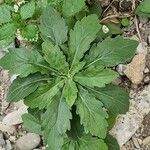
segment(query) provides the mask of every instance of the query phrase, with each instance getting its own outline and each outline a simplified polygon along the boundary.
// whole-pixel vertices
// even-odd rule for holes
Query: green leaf
[[[25,104],[28,106],[30,106],[30,108],[35,108],[39,107],[37,108],[42,109],[46,107],[47,107],[47,106],[52,100],[52,99],[59,91],[63,86],[64,84],[64,80],[62,80],[58,82],[57,81],[53,81],[49,84],[45,85],[45,84],[39,87],[35,92],[31,94],[27,97],[25,99]]]
[[[76,141],[68,139],[69,140],[65,140],[67,141],[65,142],[63,147],[62,150],[108,150],[108,148],[104,141],[100,139],[96,138],[98,137],[93,137],[90,135],[85,135],[83,136]]]
[[[26,114],[22,115],[22,119],[24,124],[23,125],[27,128],[33,132],[41,135],[42,134],[41,129],[40,121],[32,115],[28,113],[29,114]]]
[[[116,139],[110,135],[108,134],[105,140],[106,143],[108,147],[108,150],[120,150],[120,148]]]
[[[33,50],[29,50],[25,48],[20,48],[14,49],[16,48],[11,48],[7,54],[1,59],[0,60],[0,66],[4,67],[2,68],[8,70],[12,74],[18,74],[22,77],[26,77],[27,76],[31,73],[34,73],[40,70],[39,67],[37,67],[39,64],[40,63],[44,61],[44,60],[40,54],[37,51]]]
[[[136,12],[137,15],[145,17],[150,17],[150,1],[148,0],[143,0],[145,1],[141,2],[141,4],[137,7]]]
[[[126,113],[128,111],[129,107],[129,97],[127,92],[123,89],[117,86],[113,85],[109,84],[111,85],[108,85],[104,88],[93,88],[95,89],[89,88],[91,91],[91,93],[101,101],[107,109],[108,111],[109,112],[115,115],[122,114]]]
[[[85,0],[64,0],[63,5],[63,12],[64,16],[68,17],[73,16],[77,13],[79,12],[84,8],[85,4]]]
[[[116,35],[124,33],[123,32],[121,28],[121,24],[118,24],[109,22],[109,23],[104,24],[108,27],[109,31],[108,35],[109,33],[111,35],[112,34]]]
[[[103,9],[102,11],[102,9],[101,2],[99,1],[96,2],[95,1],[89,9],[89,14],[96,14],[100,19],[101,17]]]
[[[108,150],[108,148],[106,144],[103,140],[96,138],[98,137],[94,137],[87,135],[83,136],[82,139],[81,137],[79,141],[80,145],[80,150]]]
[[[1,40],[0,41],[0,48],[4,48],[9,45],[14,41],[14,37],[8,37],[8,38]]]
[[[40,24],[41,23],[39,27],[41,32],[42,36],[51,40],[57,44],[60,45],[66,41],[67,39],[67,34],[68,30],[66,26],[65,22],[63,18],[61,18],[60,14],[53,8],[49,6],[47,6],[47,8],[43,11],[43,15],[42,13]]]
[[[45,113],[42,117],[42,126],[44,130],[43,133],[43,135],[49,146],[48,149],[57,150],[59,150],[62,146],[63,145],[65,132],[68,130],[70,130],[70,119],[72,119],[72,115],[71,114],[70,109],[66,102],[63,98],[62,95],[60,96],[55,97],[48,107],[46,112]]]
[[[32,2],[28,2],[23,5],[20,9],[20,14],[22,18],[23,20],[24,18],[24,20],[32,17],[35,11],[35,2],[31,1]]]
[[[67,79],[64,87],[64,97],[69,106],[72,106],[74,103],[77,97],[77,94],[78,90],[76,86],[76,84],[72,79],[68,79],[68,81]]]
[[[85,70],[82,71],[75,75],[75,81],[76,81],[84,86],[95,87],[103,87],[107,84],[112,82],[112,81],[118,77],[118,74],[114,71],[113,71],[110,69],[104,69],[104,67],[100,66],[98,67],[90,67]]]
[[[89,93],[88,92],[88,91],[81,87],[79,89],[79,95],[78,99],[76,103],[77,109],[77,114],[79,114],[81,120],[81,124],[83,124],[84,128],[86,133],[90,132],[93,136],[97,136],[101,138],[105,138],[107,130],[108,125],[106,119],[108,117],[107,112],[103,109],[103,105],[100,101],[96,100],[94,96]]]
[[[67,73],[69,69],[69,66],[67,62],[66,61],[65,55],[63,53],[60,49],[58,45],[54,45],[49,41],[45,41],[42,45],[42,50],[44,54],[44,58],[49,64],[49,66],[61,72],[63,72]]]
[[[43,76],[39,74],[33,74],[35,75],[31,75],[25,78],[16,77],[18,78],[16,79],[15,79],[9,88],[9,90],[6,98],[8,101],[12,101],[15,102],[20,100],[24,98],[36,90],[41,82],[48,81],[46,80],[51,79],[45,76]]]
[[[21,30],[21,33],[22,37],[29,41],[30,42],[34,42],[38,40],[38,27],[35,25],[31,24],[26,26]]]
[[[111,38],[109,37],[105,39],[105,40],[100,43],[98,43],[97,47],[91,51],[90,50],[89,56],[88,54],[86,58],[87,66],[95,65],[93,66],[97,65],[114,66],[120,63],[123,63],[128,60],[133,56],[134,56],[136,48],[137,48],[138,44],[138,42],[134,40],[126,39],[120,36],[119,36],[115,38]]]
[[[14,37],[16,32],[16,27],[14,23],[9,23],[2,25],[0,28],[0,40],[6,39],[10,37]]]
[[[6,23],[11,21],[11,7],[9,5],[3,4],[1,5],[0,6],[0,24]]]
[[[95,15],[90,15],[86,17],[84,17],[81,21],[77,21],[77,22],[74,27],[74,30],[71,30],[70,33],[69,51],[69,59],[71,63],[71,70],[74,65],[74,64],[78,63],[83,56],[85,52],[89,49],[90,45],[91,42],[96,38],[96,34],[97,34],[100,28],[98,17]]]

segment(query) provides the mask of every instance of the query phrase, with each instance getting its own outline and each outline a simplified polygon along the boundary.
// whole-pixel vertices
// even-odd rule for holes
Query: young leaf
[[[91,90],[91,94],[95,94],[93,95],[100,100],[108,110],[111,113],[115,115],[122,114],[126,113],[128,111],[129,107],[129,97],[126,91],[121,88],[117,86],[113,85],[109,84],[111,85],[108,85],[104,88],[93,88],[95,89],[89,88]]]
[[[32,2],[28,2],[23,5],[20,9],[20,14],[22,18],[23,20],[24,18],[24,20],[32,17],[34,13],[35,9],[35,2],[31,1]]]
[[[85,70],[82,71],[76,74],[74,78],[75,80],[76,81],[83,85],[83,86],[96,87],[103,87],[107,84],[111,82],[118,77],[118,74],[114,71],[113,71],[110,69],[104,69],[104,67],[99,66],[97,67],[90,67]]]
[[[78,63],[83,56],[85,52],[89,49],[90,45],[91,42],[96,38],[96,34],[97,34],[100,28],[98,17],[95,15],[90,15],[86,17],[85,17],[80,21],[77,22],[74,27],[74,30],[71,30],[70,34],[69,51],[69,60],[71,63],[71,69],[77,63]]]
[[[98,43],[97,47],[91,51],[90,50],[89,56],[88,54],[86,58],[87,66],[89,66],[94,65],[94,66],[98,64],[98,65],[113,66],[118,65],[116,64],[122,63],[130,59],[135,53],[136,47],[138,46],[138,42],[133,40],[122,38],[124,37],[119,36],[115,38],[111,38],[109,37],[105,39],[105,40],[100,43]]]
[[[7,94],[6,100],[7,99],[8,101],[12,101],[15,102],[20,100],[24,98],[36,90],[41,82],[43,82],[48,80],[51,79],[45,76],[43,76],[39,74],[33,74],[35,75],[31,75],[25,78],[21,78],[17,77],[17,79],[15,79],[11,85]]]
[[[21,34],[23,38],[27,39],[29,42],[33,42],[38,40],[38,27],[35,25],[31,24],[29,25],[28,25],[21,30]]]
[[[45,85],[45,84],[39,87],[35,92],[31,94],[27,97],[26,96],[25,103],[28,106],[30,106],[30,108],[35,108],[39,107],[37,108],[42,109],[46,107],[47,107],[48,104],[51,103],[52,99],[59,91],[63,86],[64,84],[64,80],[62,80],[58,82],[54,81],[52,81],[51,84],[49,84]]]
[[[108,150],[120,150],[120,148],[116,139],[110,135],[108,134],[105,140],[105,142],[106,142],[108,146]]]
[[[84,8],[85,4],[85,0],[64,0],[63,5],[63,12],[64,16],[69,17],[73,16]]]
[[[106,111],[102,108],[103,104],[100,101],[96,100],[94,96],[88,93],[88,91],[81,87],[79,89],[79,95],[78,99],[76,103],[77,109],[77,114],[79,114],[81,120],[81,124],[83,124],[84,128],[86,133],[90,132],[93,136],[97,136],[101,138],[105,138],[107,130],[107,126],[108,126],[106,119],[108,116]]]
[[[45,113],[42,117],[42,126],[44,130],[43,133],[44,137],[47,142],[49,146],[48,149],[59,150],[62,146],[63,145],[65,132],[68,130],[70,130],[70,119],[72,119],[72,117],[69,106],[67,104],[63,98],[62,95],[60,96],[55,97],[48,107],[46,112]]]
[[[38,66],[40,65],[38,64],[44,61],[44,60],[40,54],[37,51],[33,50],[29,50],[25,48],[19,48],[15,49],[11,48],[13,49],[9,49],[9,53],[8,53],[1,59],[0,60],[0,67],[1,65],[4,69],[9,70],[10,73],[13,74],[18,74],[22,77],[26,77],[27,76],[31,73],[34,73],[40,70]]]
[[[45,60],[49,63],[49,66],[55,69],[61,71],[59,72],[63,72],[67,73],[69,69],[69,66],[67,62],[66,61],[65,55],[63,53],[60,49],[58,45],[55,45],[55,46],[49,41],[45,41],[42,45],[42,52],[43,50]]]
[[[9,23],[2,25],[0,29],[0,40],[6,39],[10,37],[13,37],[14,38],[16,32],[16,28],[17,28],[14,23]]]
[[[72,79],[68,79],[65,84],[64,89],[64,97],[69,106],[72,106],[74,103],[77,97],[77,94],[78,90],[76,86],[76,84]]]
[[[32,115],[28,113],[29,114],[25,113],[27,114],[22,115],[22,119],[25,127],[29,129],[33,132],[41,135],[42,134],[41,129],[41,125],[39,120]]]
[[[0,6],[0,24],[6,23],[11,21],[11,10],[10,6],[6,5],[7,4],[3,4],[1,5]]]
[[[60,45],[66,41],[67,39],[67,34],[68,30],[65,23],[64,19],[62,18],[61,17],[57,11],[56,13],[56,10],[50,6],[47,6],[47,7],[44,11],[41,17],[41,21],[39,22],[41,23],[39,27],[42,35],[44,37],[51,40],[57,44]]]

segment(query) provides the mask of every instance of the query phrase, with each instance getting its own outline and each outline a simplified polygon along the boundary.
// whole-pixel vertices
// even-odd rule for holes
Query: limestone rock
[[[16,146],[21,150],[31,150],[35,148],[39,145],[41,140],[39,135],[33,133],[29,133],[19,138],[16,142]]]
[[[140,84],[143,79],[144,75],[145,64],[146,62],[146,58],[145,54],[137,54],[139,55],[135,55],[135,56],[130,64],[126,65],[126,68],[124,72],[126,76],[130,79],[133,84]]]

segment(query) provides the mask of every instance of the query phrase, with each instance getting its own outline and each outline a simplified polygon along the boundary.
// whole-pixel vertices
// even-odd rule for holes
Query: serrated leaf
[[[20,14],[22,18],[23,19],[27,19],[32,17],[35,11],[35,2],[31,1],[32,2],[28,2],[23,5],[20,9]]]
[[[25,104],[28,106],[30,106],[30,108],[35,108],[39,107],[37,108],[42,109],[46,107],[47,107],[47,106],[52,100],[52,99],[59,91],[63,86],[64,84],[64,80],[62,80],[58,82],[54,81],[53,81],[49,84],[40,86],[34,93],[25,98]]]
[[[64,16],[68,17],[73,16],[77,13],[79,12],[84,8],[85,4],[85,0],[64,0],[63,5],[63,12]]]
[[[51,79],[45,76],[43,76],[39,74],[33,74],[35,75],[31,75],[25,78],[16,77],[18,78],[14,80],[10,87],[6,98],[8,101],[12,101],[15,102],[20,100],[24,98],[36,90],[41,82],[43,82],[48,80]]]
[[[117,140],[115,138],[108,134],[105,140],[105,141],[108,146],[108,150],[120,150],[120,146],[118,144]]]
[[[63,53],[60,49],[58,45],[55,45],[53,44],[49,41],[45,41],[42,45],[42,50],[44,54],[44,58],[49,64],[49,66],[61,72],[67,73],[69,69],[69,66],[67,62],[66,61],[65,55]]]
[[[72,106],[74,104],[77,97],[77,94],[78,90],[76,86],[76,84],[72,79],[68,79],[68,81],[67,79],[64,87],[64,92],[63,90],[64,94],[64,97],[69,106]]]
[[[74,29],[70,31],[70,35],[69,50],[69,60],[71,64],[71,70],[74,65],[74,64],[78,63],[83,56],[85,52],[89,49],[91,42],[96,38],[96,34],[97,34],[100,28],[98,17],[95,15],[90,15],[86,17],[84,17],[81,21],[77,21],[77,22],[74,27]]]
[[[123,89],[117,86],[113,85],[108,85],[104,88],[93,88],[95,89],[90,88],[91,91],[94,96],[98,98],[104,105],[107,108],[108,112],[109,112],[115,115],[122,114],[126,113],[128,111],[129,107],[129,97],[127,92]]]
[[[22,37],[26,39],[30,42],[33,42],[38,40],[38,27],[35,25],[31,24],[26,26],[21,30],[21,33]]]
[[[0,28],[0,40],[6,39],[10,37],[14,37],[16,32],[16,28],[17,28],[14,23],[9,23],[2,25]]]
[[[22,115],[23,125],[27,128],[33,132],[41,135],[42,131],[41,133],[41,125],[39,120],[32,115],[28,113],[29,114],[24,114]]]
[[[90,132],[93,136],[97,136],[101,138],[105,138],[107,130],[108,125],[106,119],[108,117],[107,112],[103,109],[103,105],[100,101],[96,100],[94,96],[89,93],[88,92],[88,91],[81,87],[79,87],[79,95],[78,99],[76,103],[77,109],[77,114],[79,114],[81,120],[81,124],[83,124],[84,128],[86,133]]]
[[[57,96],[50,104],[47,109],[47,110],[43,116],[42,117],[42,126],[44,130],[43,133],[43,135],[49,146],[48,149],[59,150],[62,146],[63,145],[65,132],[68,130],[70,130],[70,119],[72,119],[72,115],[71,114],[70,109],[66,102],[63,98],[62,95],[61,96]]]
[[[111,38],[109,37],[105,39],[105,40],[100,43],[98,43],[97,47],[91,51],[90,51],[89,55],[87,55],[86,59],[85,59],[87,63],[87,66],[96,65],[114,66],[120,63],[123,63],[128,60],[133,56],[134,56],[136,48],[137,48],[138,44],[138,42],[134,40],[126,39],[120,36],[119,36],[115,38]]]
[[[96,138],[98,137],[93,137],[90,135],[85,135],[83,136],[76,141],[70,140],[69,139],[67,140],[66,141],[62,149],[63,150],[108,150],[108,148],[106,144],[103,140]]]
[[[110,69],[104,69],[104,67],[100,66],[96,67],[90,67],[85,70],[82,71],[76,74],[74,78],[76,82],[78,82],[83,85],[85,86],[94,87],[103,87],[107,84],[111,83],[112,81],[118,77],[118,74],[114,71]]]
[[[50,6],[46,6],[48,7],[44,10],[40,20],[40,24],[41,23],[39,27],[42,35],[44,37],[51,40],[57,44],[60,45],[66,41],[67,39],[67,34],[68,30],[66,26],[65,22],[63,18],[61,18],[60,14],[53,8]]]
[[[0,60],[0,66],[4,67],[2,68],[8,70],[12,74],[18,74],[22,77],[26,77],[27,76],[31,73],[34,73],[40,70],[38,66],[40,65],[38,64],[44,61],[44,60],[40,54],[37,51],[33,50],[29,50],[25,48],[20,48],[14,49],[16,48],[11,48],[7,54],[1,59]]]
[[[3,4],[1,5],[0,6],[0,24],[6,23],[10,21],[11,21],[11,9],[9,5]]]

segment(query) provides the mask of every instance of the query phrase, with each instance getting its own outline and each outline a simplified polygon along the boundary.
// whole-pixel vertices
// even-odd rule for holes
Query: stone
[[[3,139],[3,135],[0,131],[0,146],[4,146],[5,144],[5,140]]]
[[[148,76],[147,75],[144,79],[145,84],[146,83],[149,83],[150,81],[150,77]]]
[[[124,71],[126,70],[126,66],[122,64],[119,64],[116,68],[117,72],[121,75],[124,75]]]
[[[147,73],[149,73],[149,69],[146,67],[144,71],[145,75]]]
[[[4,117],[2,122],[7,125],[15,125],[20,124],[24,121],[22,121],[22,117],[21,116],[26,113],[27,113],[27,109],[28,107],[24,105],[21,105],[23,106],[19,108],[19,109],[8,114]]]
[[[143,141],[143,145],[150,145],[150,136],[146,137]]]
[[[41,140],[39,135],[38,135],[34,133],[29,133],[19,138],[16,142],[16,146],[21,150],[32,150],[37,147],[40,143]]]
[[[135,91],[136,94],[135,95],[132,100],[131,98],[130,101],[130,105],[129,110],[126,114],[122,115],[120,115],[117,119],[115,126],[111,129],[110,134],[114,136],[117,139],[118,143],[120,146],[121,147],[132,137],[139,128],[141,125],[143,121],[145,116],[149,113],[150,109],[150,84],[147,86],[142,90],[138,92]]]
[[[12,146],[9,140],[6,140],[6,150],[12,150]]]
[[[147,54],[147,46],[146,48],[147,44],[146,42],[142,42],[140,43],[139,44],[136,50],[137,55],[138,54]]]
[[[14,126],[10,126],[5,124],[1,122],[0,123],[0,131],[10,133],[11,134],[15,133],[16,130]]]
[[[135,55],[135,56],[130,64],[126,65],[126,69],[124,70],[124,74],[128,77],[133,84],[140,84],[142,81],[144,77],[144,72],[146,60],[146,58],[145,54],[137,54],[139,55]]]

